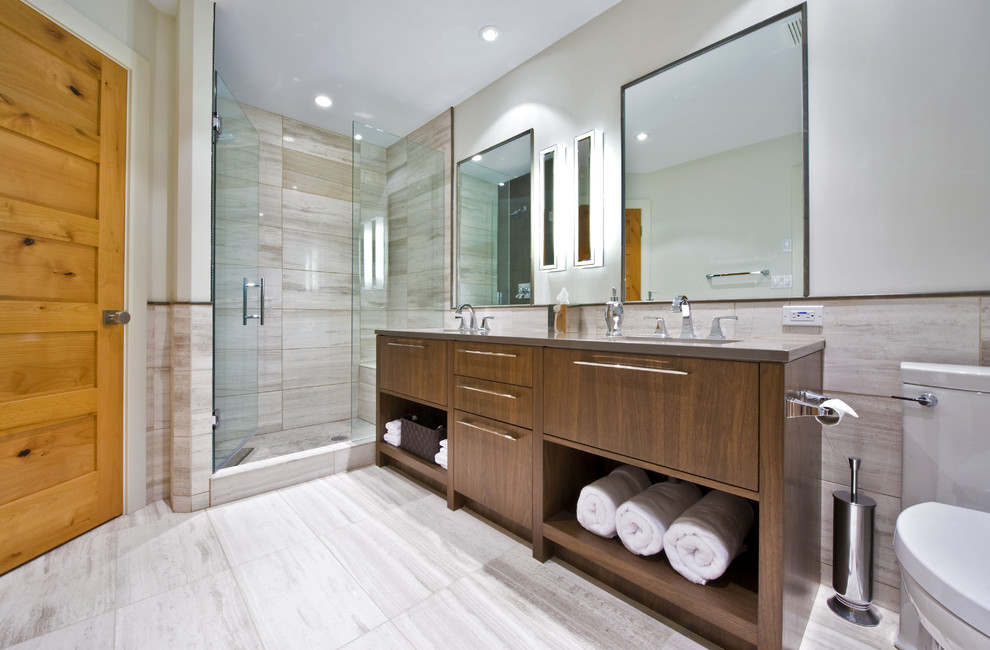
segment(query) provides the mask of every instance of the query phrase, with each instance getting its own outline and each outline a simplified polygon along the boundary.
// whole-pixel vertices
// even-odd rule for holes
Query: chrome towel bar
[[[707,274],[706,278],[710,280],[714,278],[723,277],[757,275],[770,276],[770,269],[763,269],[763,270],[744,272],[737,272],[719,273]]]

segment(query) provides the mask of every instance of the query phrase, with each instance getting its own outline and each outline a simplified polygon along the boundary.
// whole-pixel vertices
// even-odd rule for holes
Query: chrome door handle
[[[257,283],[249,282],[246,277],[243,278],[242,319],[242,324],[246,326],[248,319],[259,319],[259,324],[264,326],[264,309],[265,283],[262,276]],[[247,288],[260,288],[259,303],[259,314],[248,315],[247,310]]]
[[[108,325],[125,325],[131,321],[131,315],[126,311],[103,310],[103,324]]]

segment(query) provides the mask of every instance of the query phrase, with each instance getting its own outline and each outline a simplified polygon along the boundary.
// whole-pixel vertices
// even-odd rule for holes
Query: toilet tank
[[[917,397],[925,393],[932,393],[938,400],[937,406],[927,407],[915,402],[905,402],[903,408],[902,509],[928,500],[990,512],[990,367],[901,362],[902,396]]]

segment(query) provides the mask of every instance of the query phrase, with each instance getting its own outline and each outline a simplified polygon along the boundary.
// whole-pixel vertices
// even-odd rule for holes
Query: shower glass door
[[[248,443],[258,428],[258,327],[263,326],[263,280],[259,276],[258,248],[259,232],[259,137],[240,106],[219,76],[215,74],[214,112],[213,193],[213,293],[214,318],[213,401],[215,418],[213,457],[213,470],[238,464],[248,450]]]

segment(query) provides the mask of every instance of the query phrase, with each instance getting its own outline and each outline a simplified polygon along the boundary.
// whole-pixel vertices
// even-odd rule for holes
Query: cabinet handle
[[[471,350],[459,349],[458,352],[469,354],[474,354],[488,356],[502,357],[515,358],[519,355],[516,354],[508,353],[491,352],[489,351]]]
[[[690,374],[685,371],[657,368],[653,368],[620,364],[613,364],[582,361],[574,361],[573,364],[580,365],[628,370],[632,370],[684,376]]]
[[[424,345],[389,342],[387,344],[388,346],[403,347],[412,348],[425,349]]]
[[[516,395],[494,391],[484,389],[466,385],[460,384],[457,388],[486,394],[490,395],[512,399],[519,399]]]
[[[515,441],[519,440],[520,436],[510,433],[487,428],[478,425],[464,420],[458,420],[457,423],[480,431],[498,436],[510,440]]]

